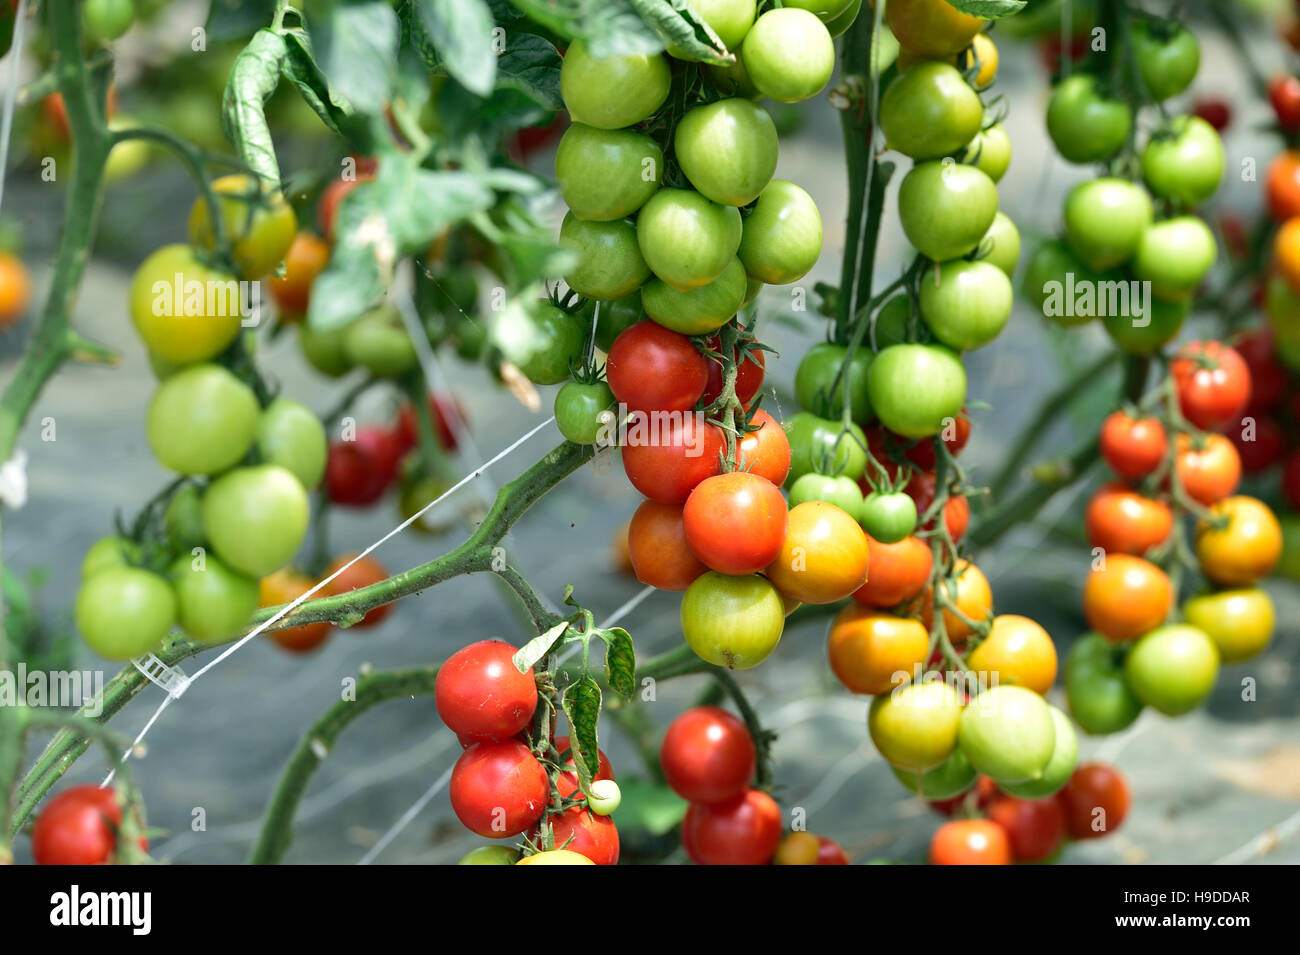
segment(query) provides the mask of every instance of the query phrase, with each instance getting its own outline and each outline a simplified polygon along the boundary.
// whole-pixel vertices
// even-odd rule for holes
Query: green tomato
[[[661,325],[686,335],[697,335],[712,332],[728,322],[742,308],[748,289],[748,280],[739,258],[734,258],[719,277],[706,285],[681,292],[659,279],[652,279],[642,287],[642,303],[646,314]]]
[[[751,80],[744,66],[743,60],[738,55],[732,64],[725,66],[709,65],[706,69],[720,95],[742,97],[753,100],[762,96]]]
[[[814,14],[824,23],[830,23],[843,14],[851,5],[850,0],[787,0],[781,5],[787,8],[796,8],[806,10]]]
[[[499,845],[485,845],[472,850],[459,861],[458,865],[514,865],[518,858],[518,851],[509,846]]]
[[[1141,187],[1124,179],[1104,177],[1078,184],[1067,195],[1064,210],[1066,240],[1075,255],[1094,270],[1103,271],[1127,262],[1135,253],[1143,232],[1153,223],[1153,210],[1151,199]]]
[[[349,364],[364,368],[377,377],[386,378],[398,378],[418,366],[418,355],[397,308],[385,304],[364,314],[357,320],[348,325],[343,340],[343,350]]]
[[[697,191],[714,202],[739,207],[753,202],[769,183],[775,170],[779,145],[776,127],[770,115],[760,106],[748,99],[730,98],[690,109],[681,119],[674,133],[674,152],[683,172]]]
[[[565,280],[573,290],[588,298],[607,300],[624,297],[636,291],[651,274],[638,246],[636,229],[624,220],[608,222],[584,221],[569,213],[564,218],[560,231],[560,242],[577,254],[577,265],[565,275]]]
[[[1070,720],[1062,710],[1049,704],[1048,709],[1053,721],[1054,733],[1054,743],[1052,753],[1039,778],[1020,783],[999,783],[1000,787],[1010,795],[1026,799],[1041,799],[1052,795],[1065,786],[1076,768],[1078,760],[1078,739]]]
[[[531,310],[521,301],[513,301],[498,316],[490,334],[492,344],[533,383],[541,385],[559,384],[569,378],[572,369],[581,363],[585,354],[587,329],[578,318],[544,300],[535,303]]]
[[[601,779],[593,781],[587,801],[591,812],[599,816],[608,816],[615,812],[621,803],[621,789],[613,779]]]
[[[83,21],[87,38],[96,43],[106,43],[117,39],[128,31],[135,19],[135,12],[132,0],[85,0],[82,11]]]
[[[739,210],[734,207],[720,205],[691,190],[662,189],[644,205],[637,218],[637,239],[645,262],[658,278],[682,291],[705,285],[720,276],[736,255],[741,242],[742,226]]]
[[[870,737],[883,758],[892,766],[915,773],[923,773],[941,766],[956,750],[963,708],[959,694],[952,686],[940,680],[930,680],[917,683],[910,683],[874,697],[868,711],[868,728]]]
[[[908,329],[912,309],[910,297],[904,293],[895,296],[887,301],[877,312],[873,328],[876,351],[882,351],[891,345],[908,343]]]
[[[1166,715],[1177,716],[1189,712],[1199,706],[1212,690],[1218,672],[1219,655],[1214,643],[1204,631],[1189,625],[1171,625],[1159,628],[1145,635],[1134,644],[1125,662],[1125,674],[1135,695],[1147,705]]]
[[[304,357],[311,366],[321,373],[332,378],[341,377],[354,367],[345,349],[344,344],[350,324],[325,330],[318,330],[304,324],[299,330],[299,346]]]
[[[914,439],[930,437],[941,432],[946,419],[955,418],[960,413],[966,394],[966,373],[959,356],[943,346],[903,344],[889,346],[878,353],[869,373],[868,388],[872,406],[882,425],[897,434]]]
[[[1123,671],[1124,648],[1095,633],[1089,633],[1077,641],[1066,658],[1064,680],[1069,707],[1074,718],[1086,733],[1100,735],[1115,733],[1131,725],[1142,711],[1143,704],[1129,687]]]
[[[911,791],[930,801],[951,799],[969,790],[976,782],[977,772],[959,748],[937,767],[923,773],[918,773],[896,767],[891,767],[896,778]]]
[[[831,20],[826,22],[827,28],[832,38],[840,37],[851,27],[861,9],[862,0],[852,0],[843,12]],[[898,46],[897,41],[889,31],[880,31],[879,35],[872,39],[882,47],[877,57],[883,71],[897,56]]]
[[[161,383],[151,399],[147,415],[148,441],[161,464],[181,474],[213,474],[226,470],[244,458],[254,442],[260,409],[254,392],[226,369],[218,365],[202,364],[179,371]]]
[[[1076,310],[1074,297],[1064,295],[1067,289],[1090,285],[1094,288],[1104,279],[1101,275],[1092,271],[1077,258],[1062,240],[1048,240],[1041,244],[1031,258],[1023,278],[1022,289],[1024,296],[1036,305],[1043,314],[1059,324],[1070,326],[1085,324],[1098,316],[1095,308]]]
[[[999,211],[985,236],[980,242],[977,252],[978,260],[993,264],[1009,277],[1013,276],[1019,261],[1021,246],[1020,234],[1013,221],[1004,213]]]
[[[694,581],[683,596],[681,607],[681,625],[684,638],[698,656],[711,664],[732,669],[748,669],[760,663],[777,647],[783,631],[785,614],[782,598],[767,579],[756,574],[736,577],[708,571]]]
[[[997,685],[979,694],[966,706],[961,718],[959,737],[961,749],[978,771],[988,776],[1000,785],[1042,780],[1055,748],[1055,720],[1047,703],[1037,694],[1025,688],[1011,685]]]
[[[189,552],[195,547],[204,545],[206,541],[203,528],[202,515],[202,491],[193,484],[185,484],[170,499],[164,513],[164,527],[168,542],[176,552]]]
[[[1203,220],[1194,216],[1180,216],[1156,223],[1143,232],[1132,266],[1136,279],[1151,282],[1152,295],[1160,299],[1176,301],[1188,298],[1206,276],[1214,264],[1217,252],[1214,236]]]
[[[1082,164],[1108,160],[1120,150],[1132,130],[1134,114],[1126,102],[1104,96],[1098,89],[1096,78],[1090,74],[1078,73],[1060,82],[1052,92],[1047,111],[1047,126],[1049,134],[1059,153],[1069,162]]]
[[[642,293],[638,291],[624,297],[599,303],[596,321],[595,338],[596,346],[602,351],[608,353],[618,335],[644,318],[645,314],[642,305]]]
[[[856,481],[864,473],[866,465],[866,438],[857,424],[849,424],[847,431],[840,421],[822,418],[808,412],[797,412],[782,423],[791,447],[791,464],[786,483],[788,487],[805,474],[818,473],[834,476],[841,475]]]
[[[790,103],[806,100],[818,94],[831,78],[835,62],[833,42],[827,27],[813,14],[797,8],[772,9],[760,15],[745,37],[740,52],[746,71],[757,88],[766,96],[778,101]]]
[[[964,149],[980,131],[983,118],[983,107],[979,96],[953,65],[935,60],[920,60],[908,67],[891,82],[880,101],[879,124],[885,134],[888,147],[916,160],[937,159]]]
[[[970,141],[962,155],[962,162],[973,165],[989,176],[992,181],[996,183],[1004,176],[1011,162],[1011,141],[1001,124],[996,124],[979,133]]]
[[[880,543],[891,544],[899,542],[912,534],[915,530],[918,517],[915,501],[905,492],[890,493],[872,493],[865,497],[860,513],[860,522],[868,535]]]
[[[202,509],[205,535],[219,558],[233,570],[260,579],[288,564],[299,548],[307,529],[310,511],[306,490],[290,471],[276,465],[236,468],[216,479],[208,488],[203,498]]]
[[[236,276],[208,268],[189,245],[173,244],[159,248],[143,262],[132,279],[129,296],[132,321],[150,353],[176,366],[187,365],[212,359],[227,349],[240,334],[244,310]]]
[[[172,590],[165,579],[147,570],[124,566],[105,569],[83,581],[76,600],[75,615],[78,628],[91,649],[110,660],[126,661],[161,648],[163,640],[177,619],[177,602]]]
[[[598,58],[591,55],[584,41],[576,41],[567,48],[560,71],[560,93],[566,108],[574,121],[601,129],[612,130],[634,125],[651,116],[665,101],[669,93],[671,78],[667,60],[662,56],[636,53]]]
[[[602,413],[617,406],[612,392],[605,381],[586,383],[570,381],[559,390],[555,397],[554,412],[558,428],[567,440],[584,445],[594,444],[606,423],[602,418]],[[611,425],[613,421],[612,415],[609,420]]]
[[[564,200],[576,218],[593,221],[610,221],[622,219],[636,212],[658,189],[663,161],[662,150],[650,136],[627,130],[604,130],[574,122],[563,135],[556,152],[556,177]]]
[[[1199,46],[1194,34],[1185,28],[1167,21],[1156,24],[1148,21],[1138,21],[1132,27],[1133,52],[1144,87],[1152,99],[1159,101],[1178,95],[1190,86],[1198,71],[1200,56]]]
[[[845,476],[831,476],[812,473],[807,473],[792,482],[789,488],[789,503],[791,509],[802,503],[809,501],[819,501],[833,504],[857,519],[861,511],[863,496],[858,484],[855,480]]]
[[[81,566],[81,577],[84,581],[106,570],[129,567],[140,559],[140,547],[136,542],[124,537],[114,535],[102,538],[90,547],[86,553]]]
[[[851,417],[855,422],[866,423],[873,417],[868,391],[868,374],[874,355],[867,347],[859,347],[845,366],[849,351],[846,346],[829,343],[819,343],[808,350],[796,370],[794,389],[796,400],[802,408],[824,418],[838,419],[842,413],[847,394]],[[845,373],[840,377],[842,367]]]
[[[1173,302],[1165,301],[1152,297],[1147,304],[1147,315],[1139,316],[1118,314],[1103,316],[1103,325],[1114,342],[1127,353],[1146,356],[1154,355],[1165,345],[1176,337],[1190,311],[1190,302],[1186,300]],[[1143,321],[1142,326],[1134,323],[1139,320]]]
[[[805,190],[791,182],[774,178],[762,192],[743,224],[739,255],[748,275],[766,284],[788,284],[796,281],[808,273],[816,263],[822,249],[823,231],[821,216],[815,202]]]
[[[1010,279],[1002,269],[988,262],[957,260],[943,263],[939,268],[937,280],[929,275],[921,278],[919,304],[922,317],[937,339],[955,350],[973,350],[988,344],[998,336],[1010,318],[1014,297]]]
[[[742,304],[742,307],[750,304],[755,301],[765,285],[762,281],[753,278],[749,278],[747,282],[747,286],[745,299]]]
[[[973,166],[952,162],[931,161],[916,164],[901,182],[898,199],[901,224],[910,242],[924,255],[936,261],[944,261],[964,256],[975,249],[992,224],[998,208],[997,188],[988,176]]]
[[[192,556],[181,556],[171,566],[169,574],[176,595],[180,627],[192,638],[202,642],[217,642],[241,633],[247,626],[251,615],[258,608],[259,584],[257,579],[236,573],[212,555],[204,555],[202,559]]]
[[[691,8],[695,15],[710,27],[729,50],[737,49],[754,22],[756,14],[756,0],[692,0]]]
[[[309,490],[315,488],[324,475],[327,457],[327,440],[323,425],[313,412],[303,404],[284,397],[276,397],[262,413],[257,428],[257,447],[264,463],[280,465],[288,470]]]
[[[1219,133],[1206,121],[1197,116],[1180,116],[1172,121],[1172,138],[1152,138],[1143,151],[1141,161],[1143,179],[1154,194],[1185,206],[1196,206],[1210,198],[1218,188],[1224,172],[1225,162],[1224,147]]]

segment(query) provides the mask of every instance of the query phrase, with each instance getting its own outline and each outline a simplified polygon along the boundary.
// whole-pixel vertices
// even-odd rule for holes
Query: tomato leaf
[[[582,791],[588,793],[598,762],[598,747],[597,722],[601,707],[602,697],[599,685],[589,674],[584,673],[580,679],[566,688],[562,700],[562,705],[570,726],[570,744]]]
[[[317,1],[306,15],[312,34],[317,61],[331,88],[351,102],[355,108],[367,113],[379,113],[390,96],[398,57],[400,25],[392,6],[382,0],[336,0],[326,3]]]
[[[499,36],[491,12],[483,0],[418,0],[416,10],[418,21],[431,40],[447,72],[459,83],[480,96],[488,96],[494,88],[497,69],[497,56],[493,46]]]
[[[569,623],[565,621],[556,625],[544,633],[534,638],[517,651],[512,658],[513,663],[520,673],[525,673],[548,654],[555,643],[568,629]]]
[[[958,10],[969,15],[989,19],[1000,19],[1019,13],[1027,4],[1027,0],[946,0],[949,4]]]
[[[204,29],[208,44],[243,39],[265,25],[273,19],[275,8],[275,0],[211,0]]]
[[[631,0],[514,0],[513,4],[536,23],[567,39],[584,41],[595,56],[637,53],[656,53],[665,49],[662,39],[635,11]]]
[[[265,116],[265,103],[278,87],[282,65],[286,57],[286,47],[282,36],[268,29],[260,29],[235,59],[223,97],[221,121],[224,133],[246,165],[268,184],[278,185],[280,180],[278,164],[270,131]]]
[[[497,60],[497,89],[511,89],[523,95],[542,109],[556,111],[564,107],[560,95],[559,76],[561,58],[554,45],[544,38],[531,33],[511,32],[506,35],[505,49]]]
[[[324,75],[315,61],[308,36],[300,31],[291,31],[283,34],[287,55],[282,67],[282,75],[296,87],[300,95],[332,132],[341,132],[353,114],[352,106],[347,100],[333,94]]]
[[[606,676],[609,687],[624,700],[630,700],[635,690],[635,671],[636,665],[634,644],[629,633],[621,628],[597,630],[596,634],[606,642]]]
[[[677,58],[724,66],[734,63],[735,59],[709,25],[692,10],[687,0],[629,0],[632,6]]]

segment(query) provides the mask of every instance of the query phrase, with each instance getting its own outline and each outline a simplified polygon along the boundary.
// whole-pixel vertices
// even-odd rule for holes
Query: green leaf
[[[556,642],[570,628],[567,620],[554,626],[544,633],[534,638],[517,651],[512,659],[515,666],[521,674],[526,672],[549,653]]]
[[[657,53],[664,49],[664,41],[635,11],[630,0],[513,0],[514,5],[536,23],[567,39],[584,41],[595,56],[605,56],[636,53]]]
[[[494,87],[498,59],[493,46],[496,29],[491,12],[483,0],[418,0],[417,12],[419,21],[433,43],[448,73],[468,89],[481,96],[487,96]]]
[[[400,25],[391,5],[383,0],[335,0],[312,4],[308,19],[320,68],[328,79],[330,88],[351,102],[356,109],[372,114],[380,112],[390,95],[398,58]]]
[[[221,119],[223,131],[244,163],[268,184],[279,185],[280,177],[272,137],[265,116],[265,103],[277,88],[287,52],[283,37],[269,29],[261,29],[256,32],[235,60],[224,92]]]
[[[630,700],[636,688],[635,673],[636,665],[634,644],[629,633],[621,627],[597,631],[597,635],[605,641],[607,646],[605,663],[607,681],[611,689],[625,700]]]
[[[666,785],[653,783],[639,778],[619,779],[622,800],[617,813],[617,823],[620,830],[641,830],[656,836],[665,835],[680,823],[688,807],[688,803],[676,794]]]
[[[511,89],[521,94],[543,109],[556,112],[564,106],[560,95],[559,74],[562,60],[554,45],[544,38],[531,33],[511,32],[506,37],[504,50],[497,61],[496,89]]]
[[[969,15],[989,19],[999,19],[1015,15],[1025,8],[1028,0],[946,0],[949,4],[960,11]]]
[[[731,65],[736,59],[726,48],[711,27],[692,11],[687,0],[630,0],[631,6],[662,40],[674,57],[717,65]]]
[[[582,791],[588,793],[598,762],[598,746],[597,723],[601,707],[602,697],[599,685],[590,675],[584,673],[582,677],[563,691],[562,706],[570,726],[570,744]]]
[[[283,76],[296,87],[300,95],[331,131],[338,133],[353,113],[351,104],[341,97],[336,97],[331,90],[312,53],[309,37],[304,32],[292,31],[284,34],[287,55],[282,67]]]

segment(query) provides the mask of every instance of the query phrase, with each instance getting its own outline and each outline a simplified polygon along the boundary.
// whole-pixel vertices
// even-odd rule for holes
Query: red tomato
[[[607,356],[606,373],[609,386],[615,397],[631,411],[688,411],[701,397],[708,381],[708,362],[688,337],[644,319],[622,332],[615,340]]]
[[[550,817],[555,847],[567,849],[585,856],[598,865],[616,865],[619,858],[619,838],[616,826],[612,818],[593,814],[584,806],[576,806]]]
[[[762,387],[765,373],[765,354],[762,350],[752,349],[746,353],[745,359],[738,365],[734,389],[736,397],[742,404],[747,406]],[[722,362],[707,359],[708,379],[701,401],[707,406],[720,397],[723,385]],[[714,336],[707,340],[708,349],[717,352],[722,351],[719,336]]]
[[[686,539],[693,553],[707,566],[723,574],[742,576],[764,570],[780,553],[788,522],[786,503],[778,487],[764,477],[742,471],[708,477],[692,491],[685,504],[683,518]]]
[[[1285,431],[1272,416],[1261,416],[1254,419],[1254,431],[1250,441],[1243,435],[1244,427],[1229,429],[1228,436],[1238,453],[1243,471],[1248,474],[1255,474],[1268,469],[1278,462],[1286,451],[1287,443]]]
[[[1283,496],[1293,510],[1300,510],[1300,449],[1294,449],[1286,457],[1283,465],[1281,481]]]
[[[995,798],[999,795],[1000,791],[992,779],[986,776],[979,775],[975,784],[976,802],[976,808],[983,810]],[[927,801],[931,808],[942,815],[951,816],[966,802],[969,791],[945,800]]]
[[[737,460],[741,468],[764,478],[778,486],[783,484],[790,470],[791,452],[788,437],[779,423],[764,410],[758,409],[753,416],[750,423],[758,426],[758,430],[746,434],[739,443]]]
[[[761,790],[752,789],[729,802],[710,804],[691,804],[682,822],[683,844],[692,860],[701,865],[763,865],[770,861],[780,843],[783,828],[781,811],[773,799]]]
[[[1111,765],[1095,762],[1080,765],[1057,796],[1065,810],[1067,831],[1072,839],[1098,838],[1113,832],[1121,826],[1129,811],[1131,800],[1130,789],[1124,776]]]
[[[1282,402],[1289,388],[1288,373],[1276,357],[1271,329],[1266,326],[1258,329],[1236,341],[1233,346],[1245,362],[1250,373],[1251,396],[1245,412],[1257,417],[1261,414],[1276,409]]]
[[[937,830],[932,838],[929,853],[929,860],[931,865],[1009,865],[1012,861],[1012,851],[1007,833],[1001,826],[984,819],[954,820],[946,823]]]
[[[480,742],[465,750],[454,765],[449,788],[450,800],[456,816],[470,830],[484,837],[499,839],[519,834],[537,824],[545,809],[549,795],[549,779],[543,766],[521,742],[509,740],[501,742]]]
[[[884,468],[891,482],[896,480],[900,470],[906,466],[901,459],[909,458],[909,451],[915,451],[922,444],[928,445],[928,441],[918,443],[909,448],[905,440],[887,430],[883,425],[873,424],[864,429],[869,454]],[[868,464],[867,472],[859,482],[864,494],[871,493],[872,489],[866,476],[879,477],[877,469]],[[930,456],[933,460],[933,447]],[[925,452],[919,452],[923,458]]]
[[[323,235],[333,244],[334,238],[334,226],[340,204],[351,191],[363,183],[373,180],[375,176],[373,169],[365,172],[359,162],[356,172],[356,178],[349,180],[337,180],[330,183],[322,192],[317,204],[317,220]]]
[[[335,596],[342,594],[386,580],[389,575],[384,565],[374,558],[368,556],[362,558],[335,578],[324,588],[327,594]],[[375,626],[388,616],[394,608],[394,603],[387,603],[376,607],[367,612],[361,621],[353,625],[353,628],[363,628]],[[346,565],[356,554],[350,554],[339,557],[329,565],[323,576],[327,578]]]
[[[1217,131],[1222,132],[1229,124],[1231,120],[1231,108],[1227,103],[1219,99],[1206,98],[1197,100],[1193,107],[1194,114],[1208,123]]]
[[[1293,149],[1289,149],[1275,156],[1266,173],[1266,200],[1269,211],[1275,220],[1282,222],[1300,213],[1300,153]]]
[[[570,737],[566,735],[554,737],[553,743],[559,755],[560,765],[565,768],[574,765],[570,745]],[[576,771],[561,772],[557,779],[557,788],[562,796],[567,797],[579,788]],[[593,780],[605,779],[614,780],[615,774],[609,759],[603,750],[598,749],[598,765]]]
[[[628,526],[628,549],[630,561],[638,581],[663,590],[683,591],[708,568],[695,556],[688,545],[683,524],[683,504],[646,500],[641,503]]]
[[[666,783],[681,797],[693,803],[706,804],[732,801],[746,791],[754,775],[757,759],[755,746],[744,722],[734,715],[718,707],[702,706],[685,711],[670,724],[660,748],[660,759]]]
[[[993,800],[987,811],[987,818],[1007,831],[1014,860],[1024,862],[1041,862],[1051,857],[1063,842],[1066,830],[1065,811],[1057,798],[1025,799],[1008,796],[1001,796]]]
[[[394,435],[383,427],[373,425],[358,429],[354,441],[335,441],[330,444],[324,484],[331,501],[336,504],[357,507],[369,506],[380,498],[396,478],[401,449]]]
[[[1159,466],[1167,452],[1168,444],[1165,429],[1157,418],[1134,418],[1121,409],[1110,414],[1103,423],[1100,434],[1100,450],[1107,463],[1116,474],[1130,480],[1137,480],[1151,473]]]
[[[1268,88],[1269,99],[1275,113],[1279,127],[1284,131],[1293,132],[1300,130],[1300,78],[1287,75],[1276,75],[1269,81]]]
[[[431,393],[428,399],[434,435],[442,449],[454,452],[457,447],[456,431],[464,427],[466,419],[459,402],[449,395]],[[399,416],[394,428],[394,433],[403,454],[414,448],[418,442],[418,423],[413,407],[408,403],[404,403],[399,410]]]
[[[1168,505],[1161,501],[1145,497],[1120,482],[1111,482],[1099,488],[1091,498],[1085,512],[1085,527],[1090,545],[1110,552],[1139,555],[1165,542],[1173,528],[1173,514]]]
[[[924,473],[918,472],[913,474],[905,488],[906,493],[913,498],[919,516],[923,516],[934,502],[936,491],[936,475],[928,472]],[[961,539],[968,527],[970,514],[969,505],[964,496],[949,496],[945,503],[944,515],[947,531],[955,542]],[[933,519],[922,525],[925,530],[933,526]]]
[[[816,861],[816,865],[849,865],[850,861],[844,849],[836,842],[826,837],[818,836],[819,847]]]
[[[1208,506],[1232,494],[1240,483],[1242,468],[1240,457],[1233,443],[1220,434],[1207,434],[1197,440],[1186,434],[1180,434],[1176,443],[1175,469],[1184,492],[1195,501]]]
[[[628,438],[622,449],[623,466],[630,482],[643,495],[654,500],[671,503],[685,502],[696,485],[720,472],[720,455],[726,447],[722,433],[715,425],[704,423],[693,414],[664,421],[641,411],[633,416],[628,426]]]
[[[1220,430],[1237,422],[1250,397],[1251,385],[1249,370],[1240,355],[1232,348],[1216,341],[1196,341],[1183,346],[1170,366],[1170,373],[1175,379],[1180,407],[1184,416],[1196,426],[1205,430]]]
[[[532,668],[522,675],[511,660],[518,648],[499,640],[485,640],[468,645],[455,653],[440,667],[435,682],[435,703],[439,716],[451,730],[461,736],[482,742],[508,740],[529,726],[537,704],[537,691]]]
[[[942,439],[948,450],[954,456],[959,455],[968,442],[971,434],[971,423],[964,407],[961,413],[954,418],[952,428],[945,428],[941,433]],[[937,460],[932,439],[921,439],[907,449],[905,456],[923,471],[932,471],[936,468]]]
[[[882,608],[891,608],[919,596],[929,582],[933,558],[930,546],[925,540],[912,536],[893,544],[883,544],[868,536],[869,560],[868,579],[864,585],[852,595],[854,600],[866,606]]]
[[[88,784],[67,789],[52,797],[39,814],[32,828],[32,854],[38,865],[99,865],[109,863],[115,853],[117,842],[116,830],[123,819],[114,789]],[[147,851],[147,839],[141,836],[140,848]]]

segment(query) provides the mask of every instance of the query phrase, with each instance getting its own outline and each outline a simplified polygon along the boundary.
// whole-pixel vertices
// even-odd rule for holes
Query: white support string
[[[0,207],[3,202],[5,180],[7,176],[7,162],[12,129],[12,124],[18,91],[24,40],[25,36],[24,24],[28,5],[27,0],[19,0],[15,13],[11,48],[9,54],[9,81],[3,107],[3,113],[0,117]]]

